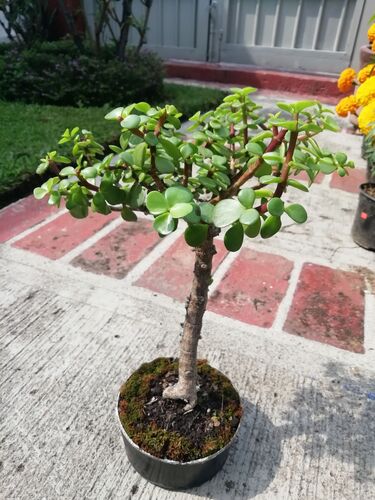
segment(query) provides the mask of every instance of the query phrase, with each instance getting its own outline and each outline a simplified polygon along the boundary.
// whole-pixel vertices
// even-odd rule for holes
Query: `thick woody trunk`
[[[179,378],[176,385],[168,387],[164,390],[163,396],[167,398],[176,399],[181,399],[187,401],[186,409],[193,408],[197,401],[197,348],[200,337],[203,316],[206,309],[208,293],[208,289],[211,282],[212,259],[216,251],[213,240],[217,233],[216,228],[209,227],[207,240],[201,246],[196,248],[195,253],[195,259],[194,274],[191,291],[186,303],[186,313],[180,346],[179,363]]]

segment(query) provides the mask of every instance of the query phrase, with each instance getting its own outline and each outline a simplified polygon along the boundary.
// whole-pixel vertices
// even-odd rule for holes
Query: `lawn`
[[[107,142],[118,137],[119,128],[117,124],[103,119],[109,108],[79,108],[35,105],[27,105],[19,103],[0,102],[0,110],[2,121],[0,129],[0,198],[9,192],[28,181],[34,175],[38,161],[46,152],[55,148],[59,137],[64,130],[76,126],[87,128],[93,132],[99,141]],[[171,84],[166,84],[166,102],[172,103],[183,112],[184,117],[189,117],[199,109],[206,110],[218,104],[225,95],[221,90]]]

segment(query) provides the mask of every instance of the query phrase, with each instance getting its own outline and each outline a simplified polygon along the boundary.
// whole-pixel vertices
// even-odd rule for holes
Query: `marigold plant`
[[[358,106],[365,106],[375,99],[375,76],[372,76],[359,86],[355,95],[356,101]]]
[[[365,136],[374,128],[375,116],[375,100],[374,100],[366,106],[364,106],[359,114],[358,119],[358,124],[361,131]]]
[[[375,41],[375,23],[373,23],[368,30],[368,32],[367,33],[369,42],[371,43]]]
[[[349,92],[354,89],[353,88],[354,83],[356,76],[356,71],[352,68],[349,67],[342,71],[337,82],[337,86],[340,91],[341,92],[345,93]]]
[[[357,106],[355,96],[351,96],[345,97],[339,101],[339,102],[336,106],[336,111],[339,116],[344,117],[348,116],[349,113],[355,113]]]
[[[368,65],[361,69],[358,73],[357,78],[359,83],[363,83],[371,76],[375,76],[375,64],[368,64]]]

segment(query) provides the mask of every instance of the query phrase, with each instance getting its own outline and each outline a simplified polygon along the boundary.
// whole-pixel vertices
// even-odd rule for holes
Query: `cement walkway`
[[[226,255],[220,244],[209,308],[205,321],[200,354],[228,375],[238,387],[244,402],[245,416],[241,434],[224,470],[209,483],[186,493],[168,492],[146,483],[130,466],[125,456],[114,412],[119,384],[142,362],[161,355],[176,355],[183,312],[183,300],[189,278],[191,254],[181,247],[181,232],[161,241],[155,240],[146,218],[137,230],[117,219],[91,218],[89,225],[69,218],[63,211],[56,213],[28,198],[0,212],[0,340],[1,344],[0,399],[0,498],[9,499],[241,499],[374,499],[375,483],[375,342],[374,254],[357,247],[350,238],[350,228],[356,204],[356,188],[364,174],[359,136],[325,134],[324,141],[348,152],[360,167],[350,179],[326,178],[307,195],[293,192],[293,200],[304,200],[310,217],[306,226],[289,225],[272,241],[250,241],[241,253]],[[130,232],[136,242],[132,247],[126,244]],[[236,280],[236,290],[231,285],[233,276]]]

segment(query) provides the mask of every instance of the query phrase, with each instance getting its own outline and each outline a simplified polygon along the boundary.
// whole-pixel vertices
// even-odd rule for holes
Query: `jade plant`
[[[36,171],[41,174],[49,170],[55,175],[33,192],[38,200],[48,195],[50,204],[59,205],[63,198],[71,216],[84,219],[91,211],[106,215],[118,210],[124,220],[136,224],[138,211],[152,216],[154,228],[162,238],[175,231],[179,225],[183,227],[186,244],[195,249],[195,263],[191,291],[186,303],[186,314],[180,348],[178,382],[164,390],[164,397],[186,401],[186,409],[194,408],[197,400],[197,351],[211,278],[213,256],[216,252],[214,241],[223,230],[225,247],[232,252],[238,251],[246,238],[270,238],[280,231],[284,222],[290,219],[299,224],[307,220],[306,210],[301,204],[284,202],[282,198],[287,189],[308,192],[310,188],[293,177],[304,171],[311,185],[319,173],[346,175],[353,165],[344,153],[334,153],[320,148],[314,137],[325,130],[337,131],[338,127],[332,116],[332,112],[317,101],[307,100],[290,104],[278,103],[279,111],[266,117],[261,114],[261,108],[248,97],[256,89],[249,88],[235,88],[216,109],[203,114],[199,112],[191,117],[188,137],[179,131],[181,113],[172,105],[153,107],[144,102],[116,108],[106,115],[105,119],[118,121],[121,128],[119,144],[109,146],[111,153],[105,155],[105,148],[97,142],[90,130],[66,129],[59,142],[69,147],[69,153],[63,156],[56,151],[49,152]]]

